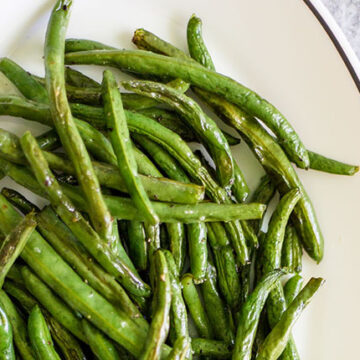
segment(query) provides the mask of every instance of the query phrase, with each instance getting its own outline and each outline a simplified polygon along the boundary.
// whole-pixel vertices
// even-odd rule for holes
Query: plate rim
[[[313,14],[327,34],[343,61],[351,76],[360,95],[360,60],[356,54],[342,30],[334,18],[330,13],[321,0],[302,0],[308,8]]]

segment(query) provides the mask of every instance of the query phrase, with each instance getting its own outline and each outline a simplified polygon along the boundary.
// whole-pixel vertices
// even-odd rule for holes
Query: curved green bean
[[[204,308],[201,302],[199,294],[194,282],[192,274],[186,274],[182,277],[181,284],[182,284],[183,296],[186,304],[200,336],[205,338],[212,339],[213,337],[213,330],[208,317]]]
[[[309,303],[315,293],[319,288],[323,284],[324,280],[320,278],[312,278],[298,295],[291,303],[283,314],[281,318],[264,341],[260,348],[256,358],[258,360],[277,360],[286,346],[291,334],[292,328],[304,309]]]
[[[107,360],[120,360],[119,354],[116,348],[112,342],[99,330],[92,325],[86,320],[82,320],[83,329],[91,349],[98,359]]]
[[[13,343],[13,338],[12,327],[9,319],[4,309],[0,303],[0,359],[3,360],[15,360],[15,355]]]
[[[36,305],[31,312],[29,316],[28,323],[28,330],[31,343],[39,360],[61,360],[54,347],[48,327],[39,307]]]
[[[139,211],[143,212],[146,220],[153,225],[157,224],[159,220],[153,208],[137,175],[137,167],[130,140],[129,132],[120,94],[118,91],[116,82],[114,77],[110,71],[105,71],[102,86],[102,92],[104,104],[104,111],[107,122],[107,127],[110,134],[111,142],[117,158],[118,167],[121,172],[128,191]]]
[[[232,357],[233,360],[250,360],[252,355],[252,349],[261,313],[265,304],[268,295],[276,283],[285,273],[279,270],[275,270],[265,275],[257,285],[253,292],[249,296],[246,301],[241,307],[238,321],[239,325],[238,324],[234,351]]]
[[[34,213],[29,213],[31,214],[26,215],[23,220],[19,223],[5,239],[2,243],[0,250],[0,288],[1,288],[8,273],[10,269],[22,251],[26,244],[30,236],[37,225]]]
[[[197,103],[187,96],[165,85],[148,81],[133,80],[121,83],[123,87],[138,94],[147,96],[155,99],[168,105],[174,110],[180,114],[186,123],[197,135],[201,140],[205,147],[208,147],[216,165],[217,176],[221,185],[228,186],[233,182],[234,172],[232,156],[230,150],[229,144],[221,131],[213,120],[205,114]]]
[[[183,79],[193,85],[208,91],[223,96],[226,100],[244,108],[248,113],[261,119],[270,127],[287,149],[287,153],[291,156],[292,160],[302,168],[308,168],[309,164],[308,153],[295,131],[282,114],[271,104],[254,92],[230,78],[207,69],[187,59],[170,58],[165,56],[139,50],[103,50],[101,51],[89,51],[70,53],[66,54],[65,58],[66,64],[86,64],[109,65],[147,75],[170,76]]]
[[[171,290],[170,277],[166,259],[164,254],[161,250],[157,250],[153,255],[154,266],[156,274],[156,280],[154,298],[154,310],[148,335],[139,359],[144,360],[156,360],[160,358],[161,346],[165,342],[169,329],[169,317],[171,302]]]
[[[189,20],[187,26],[187,39],[188,47],[190,55],[193,59],[207,68],[211,70],[215,70],[215,66],[203,40],[202,33],[202,23],[201,19],[197,17],[194,13]]]
[[[288,280],[284,286],[284,296],[287,304],[289,305],[295,298],[298,295],[301,290],[303,283],[303,279],[300,275],[296,274]]]

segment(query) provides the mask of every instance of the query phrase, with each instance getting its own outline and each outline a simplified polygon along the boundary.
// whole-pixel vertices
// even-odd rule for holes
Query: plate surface
[[[272,102],[286,115],[310,149],[335,158],[352,163],[360,163],[360,96],[355,84],[337,51],[319,22],[302,0],[226,0],[220,1],[206,0],[169,2],[164,0],[143,1],[95,0],[76,0],[67,37],[90,38],[121,47],[131,48],[131,33],[138,27],[144,27],[186,50],[186,22],[193,12],[203,19],[205,38],[219,72],[229,75],[250,87]],[[336,360],[346,358],[357,358],[358,326],[360,319],[360,287],[358,262],[360,250],[360,243],[358,234],[360,211],[360,176],[344,177],[308,171],[299,171],[300,176],[314,203],[326,241],[324,259],[319,266],[304,257],[304,276],[322,276],[328,281],[296,325],[294,333],[302,360]],[[43,75],[43,44],[46,25],[53,1],[3,0],[0,21],[2,39],[0,43],[0,56],[9,56],[31,71]],[[244,144],[236,148],[236,155],[253,190],[262,172]],[[21,135],[27,127],[37,134],[42,129],[38,125],[2,116],[0,125]],[[90,67],[84,68],[100,80],[101,72]],[[2,180],[0,185],[10,185],[10,180]]]

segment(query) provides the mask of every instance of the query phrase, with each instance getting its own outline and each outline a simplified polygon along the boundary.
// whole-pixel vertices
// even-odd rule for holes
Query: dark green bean
[[[12,329],[14,342],[19,353],[23,360],[35,360],[36,358],[32,348],[31,347],[26,325],[23,319],[14,305],[7,295],[3,290],[0,290],[0,304],[6,313],[10,322]]]
[[[232,352],[230,346],[222,341],[206,339],[198,338],[192,338],[191,341],[192,349],[196,355],[205,356],[216,359],[226,359],[230,358]]]
[[[284,273],[284,271],[274,270],[263,277],[254,290],[249,296],[245,303],[242,306],[240,311],[238,323],[239,323],[237,331],[234,352],[232,358],[234,360],[251,360],[252,352],[252,347],[254,342],[260,316],[262,310],[264,306],[269,293],[276,283]]]
[[[35,212],[39,212],[40,210],[39,208],[28,200],[21,194],[15,190],[8,188],[4,187],[3,189],[2,187],[1,193],[7,200],[15,206],[21,211],[25,214],[27,214],[33,211]]]
[[[213,158],[216,165],[217,177],[221,185],[227,186],[233,182],[234,172],[232,157],[229,145],[226,139],[214,121],[204,113],[200,107],[195,101],[183,94],[165,85],[148,81],[143,81],[134,80],[121,83],[124,88],[139,94],[151,97],[168,105],[180,114],[186,123],[197,135],[202,142],[209,150]]]
[[[35,140],[29,132],[26,132],[21,139],[21,144],[25,154],[39,183],[43,189],[48,195],[55,210],[68,227],[72,230],[75,235],[83,245],[106,270],[119,279],[119,280],[125,288],[135,295],[144,296],[150,296],[150,289],[140,278],[137,274],[132,271],[112,250],[111,246],[104,242],[79,212],[74,207],[71,201],[62,191],[59,185],[49,167],[42,153]]]
[[[225,341],[228,344],[234,344],[234,334],[231,328],[230,323],[229,314],[222,299],[221,298],[217,288],[217,275],[216,268],[210,263],[208,263],[205,281],[201,285],[201,291],[204,301],[205,310],[208,315],[209,320],[214,330],[215,337],[216,339]]]
[[[215,70],[215,67],[210,55],[203,40],[202,33],[202,23],[201,19],[197,17],[194,13],[190,19],[187,26],[187,40],[189,52],[191,57],[199,63],[211,70]]]
[[[160,358],[161,346],[166,340],[169,329],[169,317],[171,302],[171,288],[170,277],[166,259],[164,254],[161,250],[157,250],[153,255],[154,266],[156,273],[156,280],[154,296],[154,310],[148,336],[139,359],[144,360],[156,360]]]
[[[151,108],[136,110],[140,113],[155,120],[161,124],[179,135],[184,140],[188,142],[198,142],[198,140],[195,133],[189,128],[186,125],[175,112],[169,110],[153,107],[155,108]],[[240,144],[240,139],[222,130],[223,133],[227,140],[230,146],[234,146]],[[100,117],[99,126],[103,121]],[[74,106],[78,104],[73,104],[70,106]],[[90,123],[96,125],[90,121]]]
[[[61,360],[54,347],[48,327],[39,307],[36,305],[31,312],[28,321],[28,331],[32,346],[39,360]]]
[[[100,84],[96,81],[80,72],[70,67],[65,67],[65,80],[67,84],[78,87],[82,87],[86,88],[91,87],[89,88],[99,87],[100,89]]]
[[[287,304],[289,305],[295,298],[299,293],[301,290],[303,283],[303,279],[300,275],[296,274],[289,279],[284,286],[284,296]]]
[[[5,239],[2,243],[0,250],[0,289],[3,284],[8,272],[22,251],[26,244],[30,236],[37,225],[34,214],[30,213],[19,223]]]
[[[137,269],[142,270],[146,270],[148,258],[147,257],[147,244],[145,232],[143,223],[136,221],[132,221],[127,224],[128,238],[129,239],[128,244],[129,253],[130,257],[133,261]]]
[[[101,328],[106,334],[133,354],[139,357],[140,350],[138,344],[144,342],[148,327],[135,325],[127,314],[123,311],[114,307],[84,282],[44,240],[35,230],[22,253],[21,256],[41,278],[48,285],[74,309],[78,311],[96,326]],[[0,196],[0,230],[7,235],[19,221],[20,215],[14,210],[9,202],[2,196]],[[165,344],[162,349],[164,358],[168,355],[170,350]],[[117,325],[121,323],[121,328]]]
[[[88,341],[90,347],[92,351],[98,359],[105,360],[120,360],[120,356],[116,348],[112,342],[99,330],[92,325],[86,320],[82,320],[83,329]]]
[[[285,235],[282,247],[281,266],[288,268],[292,272],[301,272],[302,268],[302,246],[300,240],[294,227],[289,223],[286,228]]]
[[[208,233],[208,239],[213,252],[216,267],[218,272],[219,288],[226,302],[232,309],[236,309],[239,304],[241,293],[241,288],[235,258],[224,228],[220,223],[215,222],[207,225]]]
[[[260,180],[260,182],[251,197],[250,201],[253,202],[264,203],[262,204],[268,205],[273,197],[275,193],[276,190],[274,184],[268,175],[264,175]],[[259,220],[255,220],[249,221],[249,222],[253,228],[256,234],[258,234],[262,226],[262,221],[263,219]]]
[[[286,346],[291,335],[292,328],[304,309],[308,305],[318,288],[323,284],[324,280],[320,278],[312,278],[304,288],[288,307],[282,316],[280,320],[272,330],[265,340],[260,349],[256,358],[258,360],[277,360]]]
[[[181,281],[183,292],[184,299],[193,320],[195,324],[197,330],[200,336],[205,338],[212,339],[213,337],[213,330],[208,317],[200,299],[198,291],[194,283],[192,274],[185,274]]]
[[[8,316],[5,311],[4,307],[0,305],[0,360],[15,360],[15,355],[13,343],[13,336],[12,327]]]
[[[112,218],[103,199],[99,183],[92,166],[90,158],[73,118],[71,112],[67,99],[65,86],[64,67],[64,58],[65,36],[70,15],[72,3],[71,0],[58,0],[54,7],[49,20],[45,40],[45,80],[53,122],[63,145],[75,169],[77,177],[88,203],[89,215],[95,229],[105,241],[111,243],[114,241],[112,227]]]
[[[42,150],[51,151],[61,147],[61,144],[58,136],[55,130],[51,129],[36,137],[36,139],[39,145]]]
[[[117,88],[116,81],[112,73],[109,70],[104,72],[102,87],[102,92],[104,104],[104,111],[108,129],[112,145],[117,158],[117,163],[118,167],[121,172],[128,191],[139,211],[143,213],[145,218],[150,224],[155,225],[159,220],[143,187],[137,175],[137,167],[134,155],[133,155],[129,132],[120,94]]]

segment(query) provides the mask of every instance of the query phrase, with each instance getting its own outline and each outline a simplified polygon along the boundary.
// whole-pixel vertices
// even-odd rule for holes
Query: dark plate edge
[[[303,0],[304,2],[315,16],[319,22],[330,38],[339,54],[340,55],[350,74],[355,83],[355,84],[360,94],[360,79],[357,74],[353,65],[343,48],[340,42],[337,38],[335,34],[329,25],[315,6],[311,0]]]

